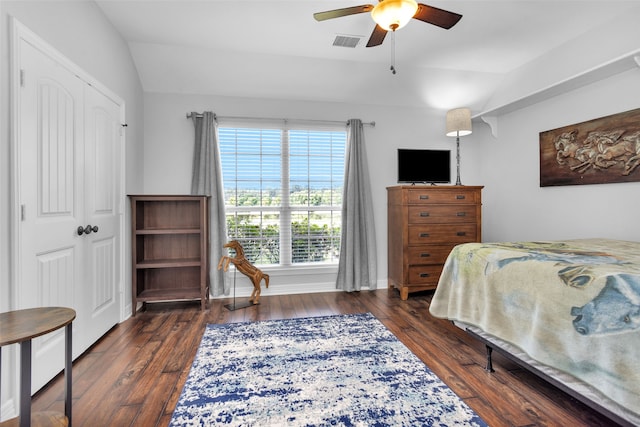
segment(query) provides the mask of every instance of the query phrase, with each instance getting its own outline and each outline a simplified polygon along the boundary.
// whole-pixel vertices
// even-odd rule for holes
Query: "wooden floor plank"
[[[204,332],[204,325],[200,328],[195,328],[190,326],[190,322],[182,322],[180,330],[184,331],[176,351],[171,352],[162,372],[179,372],[183,370],[184,366],[188,365],[193,358],[201,340]]]
[[[113,426],[126,427],[134,426],[137,424],[135,422],[137,418],[140,411],[140,406],[121,406],[117,408],[112,418],[111,422]],[[75,421],[73,425],[78,425]]]
[[[114,328],[75,362],[73,367],[74,393],[73,419],[75,426],[167,426],[185,382],[206,324],[223,324],[250,321],[371,312],[471,407],[492,426],[613,426],[612,422],[554,387],[536,378],[499,354],[494,353],[495,374],[484,371],[485,355],[484,346],[446,320],[434,318],[427,313],[433,292],[417,292],[403,302],[396,290],[381,289],[376,291],[344,292],[260,297],[260,305],[232,311],[223,306],[232,302],[231,298],[210,300],[207,311],[200,311],[200,303],[148,303],[143,311]],[[63,376],[59,375],[35,396],[33,402],[34,410],[61,410],[63,406]]]
[[[104,365],[100,363],[95,369],[103,372],[92,385],[81,395],[73,408],[73,419],[75,425],[89,425],[94,420],[103,420],[110,419],[119,407],[124,405],[124,399],[138,383],[146,378],[144,374],[146,367],[152,359],[154,354],[163,344],[159,341],[149,341],[133,356],[116,358],[112,364]]]
[[[175,317],[171,316],[166,318],[166,324],[159,328],[157,338],[163,337],[159,345],[145,362],[143,370],[132,387],[129,387],[128,394],[124,400],[126,405],[133,405],[142,404],[146,400],[149,390],[158,390],[159,386],[158,383],[166,366],[172,355],[176,350],[181,348],[186,331],[178,327],[174,322]],[[190,325],[182,321],[180,325],[187,329]],[[157,342],[155,339],[149,341],[149,345]],[[203,322],[198,322],[201,326]],[[185,349],[186,352],[191,349]],[[173,369],[174,372],[178,370]]]
[[[179,375],[178,371],[159,375],[158,380],[154,384],[155,386],[153,395],[146,396],[141,405],[136,420],[135,425],[148,426],[159,425],[160,417],[164,414],[166,406],[176,384]],[[152,420],[158,420],[154,423],[150,422]],[[165,423],[163,427],[167,425]]]

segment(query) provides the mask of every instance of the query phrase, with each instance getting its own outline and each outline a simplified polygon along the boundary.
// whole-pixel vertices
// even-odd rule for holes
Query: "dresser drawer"
[[[475,223],[477,219],[477,205],[424,205],[422,206],[412,206],[408,207],[408,218],[409,224],[425,224],[448,223]]]
[[[463,188],[459,189],[450,189],[434,191],[427,188],[425,189],[411,189],[407,191],[407,202],[409,205],[418,204],[447,204],[451,203],[466,204],[473,204],[477,203],[478,191],[468,190]]]
[[[409,267],[408,272],[408,280],[409,286],[414,285],[433,284],[437,284],[440,276],[443,269],[443,265],[427,265],[423,266],[413,266]]]
[[[448,225],[410,225],[408,229],[408,241],[409,245],[444,243],[453,243],[455,244],[476,241],[476,236],[477,228],[476,224],[458,224]]]
[[[409,247],[407,251],[408,255],[408,265],[444,264],[445,261],[452,249],[456,245],[450,244],[445,245],[433,245],[415,246]]]

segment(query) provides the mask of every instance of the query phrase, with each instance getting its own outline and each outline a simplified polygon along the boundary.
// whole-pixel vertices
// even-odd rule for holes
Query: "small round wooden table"
[[[75,310],[61,307],[42,307],[0,313],[0,347],[20,342],[20,406],[19,427],[27,427],[31,425],[31,367],[32,355],[31,347],[32,339],[59,329],[65,326],[65,365],[64,369],[65,381],[65,413],[66,419],[60,415],[69,427],[71,424],[71,412],[72,358],[72,323],[76,316]],[[56,416],[49,414],[45,417],[52,421],[57,420]],[[12,419],[1,425],[15,425]]]

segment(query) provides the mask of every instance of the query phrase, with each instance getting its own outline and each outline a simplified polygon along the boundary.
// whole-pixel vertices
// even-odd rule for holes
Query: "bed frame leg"
[[[490,373],[495,372],[492,365],[492,353],[493,349],[489,345],[485,345],[486,349],[486,352],[487,362],[485,370]]]

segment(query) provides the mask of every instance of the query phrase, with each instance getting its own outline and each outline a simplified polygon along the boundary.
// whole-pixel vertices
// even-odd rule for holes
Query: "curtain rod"
[[[236,120],[273,121],[273,120],[287,122],[292,122],[311,123],[315,122],[319,123],[328,124],[347,125],[348,123],[344,121],[319,120],[315,119],[289,119],[267,118],[244,117],[240,116],[218,116],[214,114],[214,119],[223,119]],[[363,123],[363,125],[375,127],[375,121],[371,121],[373,122]],[[192,113],[186,113],[186,118],[188,119],[192,117]],[[203,117],[203,114],[197,114],[196,117]]]

